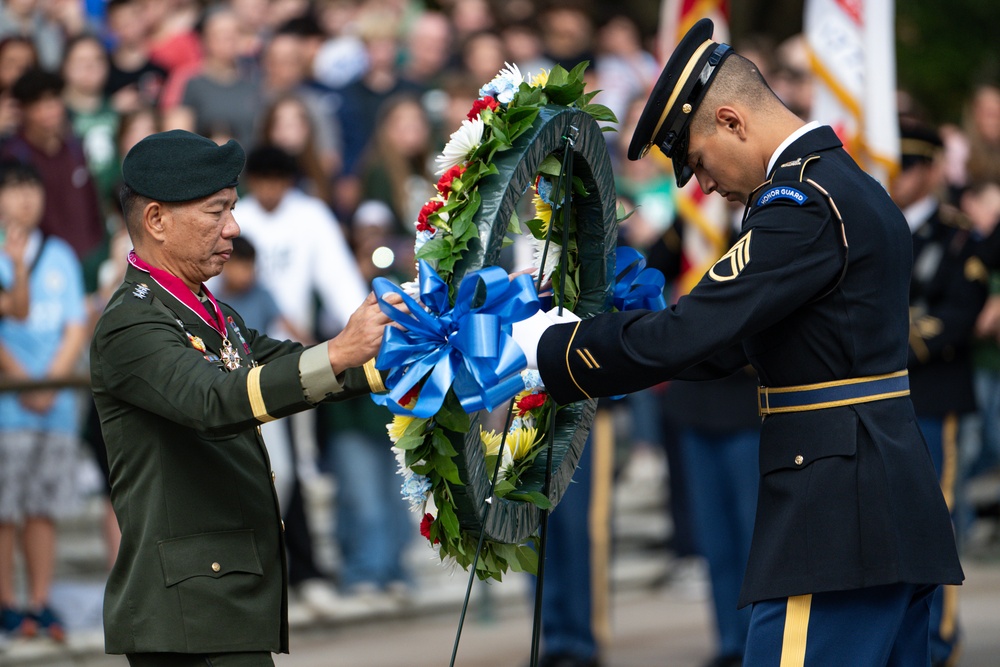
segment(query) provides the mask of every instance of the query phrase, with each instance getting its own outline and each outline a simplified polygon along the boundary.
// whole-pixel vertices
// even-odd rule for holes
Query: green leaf
[[[417,258],[442,260],[451,256],[453,252],[453,245],[449,237],[433,238],[423,245],[416,254]]]
[[[583,81],[576,83],[572,83],[565,85],[556,86],[546,85],[546,91],[552,103],[567,106],[572,105],[583,93],[585,87]]]
[[[510,481],[503,479],[505,480],[499,480],[493,489],[493,492],[496,497],[501,498],[507,497],[511,492],[516,490],[516,487]]]
[[[581,110],[593,117],[597,121],[605,121],[617,123],[618,119],[612,110],[604,105],[598,104],[586,104]]]
[[[583,83],[584,73],[587,68],[590,64],[590,60],[584,60],[577,64],[568,74],[568,81],[576,83]]]
[[[544,89],[548,95],[549,88],[565,85],[568,81],[568,72],[560,65],[556,64],[552,68],[549,73]]]
[[[537,551],[529,546],[521,545],[515,548],[516,559],[521,571],[531,574],[536,574],[538,569],[538,556]]]
[[[458,537],[460,534],[460,527],[458,519],[450,503],[446,503],[438,506],[438,515],[436,523],[440,522],[447,535]]]
[[[463,433],[468,432],[470,422],[468,414],[465,412],[453,391],[449,391],[446,396],[441,408],[435,416],[435,419],[439,425],[450,430]]]
[[[627,220],[636,213],[637,207],[632,209],[631,211],[626,212],[623,205],[619,204],[617,209],[616,216],[618,222],[621,223]]]
[[[533,237],[539,240],[544,240],[545,236],[542,231],[542,227],[544,223],[541,219],[535,218],[524,223]]]
[[[550,154],[543,160],[538,169],[538,173],[553,177],[554,178],[560,174],[562,168],[560,159],[555,156]]]
[[[519,216],[518,218],[516,211],[512,211],[507,227],[507,233],[516,235],[520,235],[523,233],[520,226]]]
[[[510,500],[518,500],[532,503],[541,509],[552,509],[552,504],[548,497],[536,491],[516,491],[511,493],[507,494],[506,498]]]
[[[396,447],[404,451],[413,450],[423,444],[424,440],[424,434],[413,434],[411,435],[402,435],[395,444]]]
[[[434,429],[432,436],[432,443],[436,451],[445,456],[453,457],[457,455],[457,452],[454,448],[450,440],[444,432],[440,429]]]

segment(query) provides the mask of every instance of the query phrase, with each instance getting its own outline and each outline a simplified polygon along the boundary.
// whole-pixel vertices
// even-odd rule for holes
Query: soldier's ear
[[[736,109],[729,106],[721,106],[716,109],[715,119],[719,130],[726,131],[734,134],[741,139],[746,139],[746,126],[744,116]]]
[[[166,217],[169,213],[162,203],[155,201],[151,201],[144,207],[142,217],[143,229],[149,237],[161,242],[165,239]]]

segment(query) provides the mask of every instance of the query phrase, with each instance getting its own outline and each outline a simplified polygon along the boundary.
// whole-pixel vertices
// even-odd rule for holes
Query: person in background
[[[56,555],[56,521],[74,509],[76,501],[79,407],[73,390],[46,390],[0,393],[0,615],[5,632],[29,637],[42,632],[58,642],[65,638],[65,625],[49,604],[49,594],[54,575]],[[44,234],[40,228],[46,200],[42,178],[32,166],[10,161],[0,164],[0,215],[6,227],[20,227],[29,232],[24,261],[30,268],[29,317],[22,322],[0,319],[0,371],[9,377],[24,380],[59,380],[70,376],[78,364],[86,340],[86,317],[80,265],[72,249],[60,238]],[[18,543],[27,571],[27,598],[24,605],[18,604],[14,582],[15,547]],[[0,253],[0,283],[10,287],[15,269],[9,257]]]
[[[283,95],[274,100],[264,111],[261,122],[260,144],[278,147],[295,157],[298,166],[299,176],[296,186],[304,192],[332,205],[332,185],[340,160],[339,155],[322,151],[314,138],[316,134],[315,118],[303,100],[296,95]]]
[[[166,70],[152,61],[148,46],[148,22],[144,14],[144,6],[156,3],[145,3],[141,0],[108,0],[106,21],[111,40],[109,70],[104,92],[117,112],[123,113],[147,106],[154,106],[159,103],[167,75]]]
[[[20,225],[12,225],[0,220],[0,234],[3,252],[10,262],[10,285],[0,285],[0,320],[8,317],[20,320],[27,318],[29,313],[29,297],[30,293],[28,285],[29,279],[28,267],[25,261],[25,252],[28,239],[28,231]]]
[[[63,95],[73,132],[81,141],[90,171],[94,178],[103,210],[107,212],[117,208],[113,201],[117,197],[116,187],[120,180],[120,161],[115,140],[118,131],[119,115],[104,92],[109,70],[108,54],[102,43],[95,35],[82,34],[67,41],[61,74],[65,82]]]
[[[38,67],[37,53],[33,43],[29,39],[18,36],[8,36],[0,40],[0,140],[6,139],[16,131],[20,123],[20,107],[11,92],[12,85],[25,71]]]
[[[0,10],[0,37],[15,35],[29,39],[34,45],[37,51],[40,66],[51,71],[58,69],[62,56],[65,39],[65,33],[60,25],[46,16],[41,3],[37,0],[16,0],[4,2]]]
[[[407,601],[412,581],[404,560],[406,548],[415,532],[406,504],[400,496],[401,477],[397,474],[397,462],[391,450],[386,430],[390,417],[383,408],[366,397],[336,405],[324,405],[319,412],[325,463],[335,482],[334,515],[334,535],[340,557],[337,581],[340,592],[350,599],[376,609]],[[398,252],[404,243],[412,248],[412,238],[403,239],[397,234],[394,214],[381,201],[366,201],[358,208],[353,222],[356,259],[364,280],[369,283],[377,276],[384,276],[398,283],[412,277],[412,254]]]
[[[400,94],[385,100],[380,109],[373,137],[362,166],[362,199],[384,201],[391,209],[395,218],[395,233],[412,233],[412,227],[423,205],[434,193],[436,178],[430,173],[433,157],[430,121],[418,98],[411,94]]]
[[[26,72],[13,84],[12,93],[21,106],[22,118],[18,132],[0,147],[0,158],[12,159],[30,164],[39,172],[44,184],[45,207],[39,227],[42,233],[61,238],[73,248],[85,271],[85,288],[89,294],[96,288],[96,269],[105,254],[105,225],[94,180],[88,167],[82,145],[72,133],[67,120],[67,108],[61,96],[65,81],[57,74],[35,69]]]

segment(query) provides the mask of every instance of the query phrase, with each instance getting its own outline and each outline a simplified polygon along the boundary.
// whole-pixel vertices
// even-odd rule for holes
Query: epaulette
[[[963,230],[972,230],[972,221],[962,212],[953,206],[946,204],[942,204],[939,209],[939,217],[942,223],[950,227]]]
[[[821,159],[818,155],[811,155],[804,158],[799,158],[779,165],[775,170],[770,180],[759,189],[753,196],[752,206],[761,207],[776,201],[786,200],[802,206],[809,198],[809,194],[789,183],[796,183],[807,182],[826,196],[826,192],[813,181],[805,178],[805,170],[810,162]]]

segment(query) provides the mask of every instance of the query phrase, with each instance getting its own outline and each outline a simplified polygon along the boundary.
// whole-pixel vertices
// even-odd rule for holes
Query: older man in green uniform
[[[371,296],[354,314],[338,337],[313,347],[270,339],[247,327],[237,312],[215,300],[203,283],[221,271],[240,229],[234,217],[237,179],[246,157],[234,140],[222,146],[192,133],[176,130],[146,137],[129,152],[123,164],[122,208],[134,247],[125,278],[97,325],[91,352],[93,391],[108,449],[112,501],[122,532],[121,548],[107,584],[104,614],[107,652],[126,654],[132,665],[272,665],[271,652],[288,652],[287,584],[281,520],[270,467],[259,424],[313,407],[318,403],[384,389],[372,363],[387,321]]]

